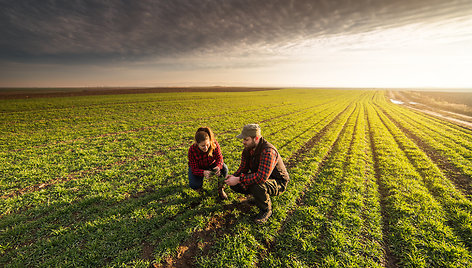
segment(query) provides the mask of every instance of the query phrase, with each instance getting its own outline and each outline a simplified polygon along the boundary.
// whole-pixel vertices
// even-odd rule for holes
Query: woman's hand
[[[211,175],[211,171],[209,170],[204,170],[203,173],[204,177],[208,179],[209,179]]]
[[[219,177],[221,175],[221,171],[219,167],[215,167],[214,169],[213,167],[213,171],[215,175]]]

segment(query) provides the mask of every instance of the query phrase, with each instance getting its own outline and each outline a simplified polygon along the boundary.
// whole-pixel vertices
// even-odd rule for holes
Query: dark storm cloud
[[[0,1],[0,59],[20,61],[65,61],[84,62],[108,60],[132,60],[147,57],[156,57],[174,55],[190,52],[201,53],[247,46],[281,45],[306,38],[347,33],[355,33],[397,26],[418,21],[438,20],[471,12],[470,0],[447,1],[441,0],[355,0],[318,0],[312,1],[290,0],[230,0],[226,1],[218,0],[109,1],[52,1],[22,1]]]

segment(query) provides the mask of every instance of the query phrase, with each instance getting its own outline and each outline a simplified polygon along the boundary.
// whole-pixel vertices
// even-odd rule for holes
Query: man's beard
[[[256,146],[255,142],[253,142],[247,146],[245,147],[250,150],[251,150],[255,148]]]

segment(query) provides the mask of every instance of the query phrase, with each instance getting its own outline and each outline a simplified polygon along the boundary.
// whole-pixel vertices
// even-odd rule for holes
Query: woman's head
[[[200,127],[197,131],[195,135],[195,142],[200,150],[204,152],[208,152],[209,155],[212,156],[212,153],[216,146],[215,144],[215,140],[214,135],[212,131],[209,127]]]

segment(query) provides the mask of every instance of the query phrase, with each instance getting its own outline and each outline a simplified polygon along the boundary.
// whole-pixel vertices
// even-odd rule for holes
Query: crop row
[[[168,162],[165,156],[167,151],[186,149],[189,144],[183,139],[179,146],[168,147],[166,150],[161,149],[157,152],[151,149],[150,151],[141,151],[136,156],[136,151],[132,151],[124,152],[113,158],[111,160],[107,159],[98,158],[96,166],[89,169],[82,170],[81,173],[71,175],[73,179],[79,179],[83,177],[92,176],[97,173],[103,173],[115,166],[124,166],[128,162],[132,162],[138,160],[143,160],[147,158],[158,158],[162,159],[164,167]],[[219,121],[217,130],[223,127],[232,127],[231,123],[227,123],[230,121],[226,118],[227,121]],[[235,131],[239,131],[240,127],[225,134],[226,136],[229,135],[230,139],[234,142]],[[263,113],[253,117],[254,119],[263,118],[273,114],[267,113]],[[33,177],[30,181],[37,184],[49,180],[41,179],[34,180]],[[59,176],[59,180],[54,178],[53,181],[69,181],[71,174],[63,180]],[[306,119],[306,116],[312,117],[312,115],[308,115],[293,113],[294,114],[301,116]],[[19,183],[24,186],[29,181],[19,180]],[[281,116],[290,118],[284,120],[291,120],[289,115],[293,114],[291,113],[285,114]],[[13,181],[10,176],[7,180],[10,182],[6,186],[11,185]],[[267,124],[271,124],[271,118],[265,123],[261,123],[262,125]],[[310,112],[316,112],[312,109],[308,109],[303,113]],[[12,201],[18,205],[21,205],[13,199]],[[146,139],[141,139],[142,143],[146,142]],[[283,117],[277,116],[276,115],[277,120]],[[131,150],[135,150],[135,147],[131,147]],[[193,127],[190,131],[194,131]],[[49,179],[53,176],[49,175]],[[83,158],[80,158],[83,162]],[[69,160],[73,162],[73,159]],[[169,144],[165,145],[169,146]]]
[[[10,243],[5,243],[7,251],[7,256],[14,256],[20,252],[18,259],[24,261],[30,259],[46,248],[51,248],[65,253],[51,259],[51,261],[64,260],[73,260],[82,247],[88,248],[92,242],[103,241],[103,246],[113,238],[117,240],[118,249],[129,243],[119,235],[106,238],[106,232],[102,233],[95,226],[101,226],[101,229],[111,229],[115,231],[122,223],[131,224],[130,229],[134,231],[138,228],[143,228],[148,236],[162,242],[157,244],[156,250],[166,250],[166,243],[177,243],[181,237],[195,228],[195,221],[202,220],[207,213],[214,208],[208,209],[206,205],[213,203],[215,199],[207,197],[199,203],[193,192],[184,189],[176,195],[175,190],[180,189],[185,185],[185,169],[186,147],[168,152],[164,155],[156,156],[119,166],[114,166],[90,177],[86,176],[80,180],[73,180],[47,189],[50,200],[47,213],[38,205],[38,209],[30,209],[18,215],[3,218],[2,227],[9,231],[4,234],[12,239]],[[186,222],[190,223],[176,229],[184,232],[177,232],[167,241],[160,233],[170,229],[175,229],[175,222]],[[149,222],[144,222],[142,227],[128,222],[138,221],[136,214],[145,213],[144,219],[150,218]],[[66,237],[75,237],[77,245],[68,248],[56,246],[63,243],[70,244]],[[130,253],[141,250],[141,243],[134,241]],[[168,202],[152,202],[155,207],[146,205],[152,199],[164,200]],[[142,235],[136,234],[132,235],[127,232],[134,240],[139,236],[142,240]],[[130,199],[128,192],[136,192],[136,197]],[[28,201],[37,207],[37,200],[32,199]],[[100,256],[87,256],[96,261]],[[30,230],[32,235],[25,235],[26,230]],[[19,197],[15,203],[28,195]],[[143,208],[145,212],[134,212]],[[111,254],[110,251],[106,251],[101,254]],[[42,254],[48,258],[52,257],[47,254]],[[227,151],[227,145],[221,145]],[[112,246],[110,250],[118,250]],[[188,212],[194,206],[194,211]],[[71,257],[65,258],[69,253]],[[24,222],[25,215],[28,219]],[[56,235],[51,237],[51,232]],[[87,187],[89,191],[83,189]]]
[[[385,237],[394,256],[395,263],[402,266],[408,266],[459,267],[466,267],[471,265],[471,257],[467,249],[454,232],[448,225],[444,210],[441,205],[428,190],[421,176],[408,158],[406,154],[397,143],[394,136],[384,124],[373,106],[368,105],[367,109],[369,124],[374,151],[379,188],[381,193],[381,201],[384,207],[387,221],[385,221],[387,233]]]
[[[319,172],[301,202],[300,206],[295,209],[292,216],[287,222],[282,233],[275,239],[274,252],[262,262],[261,266],[272,267],[276,266],[293,267],[336,266],[351,267],[356,266],[379,267],[383,261],[381,219],[380,208],[374,178],[369,173],[371,163],[366,155],[367,144],[365,138],[365,123],[361,101],[354,112],[350,117],[335,143],[332,150],[324,162]]]
[[[214,243],[211,248],[207,249],[205,254],[196,257],[197,265],[207,267],[216,266],[221,267],[228,263],[231,263],[239,267],[251,266],[260,261],[260,255],[266,251],[266,245],[273,243],[277,233],[283,229],[283,225],[289,216],[290,210],[297,206],[297,201],[310,184],[313,177],[317,172],[318,167],[330,150],[337,137],[342,130],[345,122],[352,115],[354,108],[354,104],[338,110],[338,116],[322,128],[314,129],[311,135],[323,132],[316,144],[312,144],[304,153],[304,156],[299,158],[295,166],[289,168],[288,170],[291,177],[290,187],[280,196],[273,198],[273,208],[274,212],[269,225],[258,228],[254,228],[253,223],[245,216],[240,216],[238,212],[233,212],[236,219],[224,235],[218,238]],[[275,144],[277,147],[277,140]]]
[[[186,122],[225,115],[234,112],[245,111],[249,113],[256,108],[261,109],[280,106],[298,106],[310,105],[335,99],[335,94],[326,92],[324,98],[318,100],[298,98],[303,92],[289,95],[286,91],[278,94],[254,93],[250,95],[242,93],[238,94],[223,93],[201,94],[191,98],[178,94],[130,95],[125,98],[121,97],[114,97],[122,99],[120,103],[111,103],[101,106],[87,106],[75,105],[67,102],[70,106],[64,108],[61,101],[70,101],[70,98],[58,98],[46,103],[50,108],[43,111],[30,111],[16,102],[26,100],[18,100],[14,103],[3,103],[1,107],[10,106],[18,110],[20,114],[4,113],[0,115],[1,120],[0,129],[2,133],[1,139],[9,139],[9,143],[2,143],[2,150],[13,149],[45,144],[68,140],[82,139],[86,137],[100,136],[106,133],[115,133],[184,121]],[[83,97],[72,99],[78,102],[86,100],[96,100]],[[264,98],[264,102],[251,102],[250,98],[257,100]],[[28,100],[32,106],[40,99]],[[106,103],[106,96],[96,99]],[[281,94],[286,95],[281,102],[280,98]]]
[[[247,117],[240,115],[249,112],[253,113],[254,122],[269,115],[276,117],[283,113],[287,115],[308,107],[290,105],[283,107],[277,105],[270,108],[265,107],[259,108],[255,106],[241,110],[223,111],[216,117],[208,118],[204,117],[195,122],[189,120],[185,123],[173,124],[142,129],[110,135],[102,135],[59,144],[53,143],[49,146],[34,147],[21,152],[15,151],[3,152],[0,159],[1,164],[1,171],[4,175],[5,181],[2,181],[3,192],[13,189],[19,189],[29,186],[28,181],[38,184],[94,168],[98,168],[118,162],[127,157],[146,154],[153,154],[161,151],[167,147],[174,147],[192,139],[192,135],[197,125],[216,125],[218,129],[227,129],[230,122],[243,124]],[[179,109],[173,113],[182,113]],[[218,105],[225,105],[221,101]],[[312,113],[317,113],[314,108]],[[26,165],[29,169],[23,169]]]
[[[454,160],[447,157],[443,155],[437,150],[428,144],[422,139],[417,136],[412,132],[409,129],[405,128],[405,122],[397,116],[392,115],[392,112],[388,112],[382,109],[384,113],[398,128],[424,152],[441,171],[443,175],[449,179],[456,187],[460,191],[465,194],[467,198],[472,199],[472,177],[460,171],[457,167],[457,163],[453,164]]]
[[[444,176],[441,171],[414,142],[407,138],[393,123],[389,121],[387,117],[379,111],[377,111],[379,116],[384,124],[392,135],[399,146],[416,169],[418,173],[422,178],[425,186],[429,191],[442,206],[445,213],[446,222],[450,227],[454,229],[457,234],[467,247],[472,248],[472,202],[461,193],[460,189],[456,189],[450,180]]]
[[[0,266],[138,266],[162,265],[215,267],[278,266],[312,267],[317,266],[416,266],[467,267],[471,265],[471,203],[421,148],[411,135],[422,138],[435,135],[433,139],[457,148],[449,155],[430,144],[453,163],[455,159],[468,159],[470,135],[467,131],[428,117],[424,117],[385,102],[383,91],[276,90],[267,92],[216,94],[197,93],[91,97],[50,100],[23,100],[4,106],[1,117],[14,126],[0,136],[4,176],[0,178],[0,188],[6,193],[0,201]],[[278,148],[288,168],[291,179],[287,192],[273,198],[274,214],[266,225],[254,226],[251,216],[258,211],[246,202],[244,196],[228,190],[229,201],[218,201],[215,180],[205,181],[203,194],[198,194],[187,187],[187,151],[197,127],[208,124],[215,131],[231,174],[238,167],[242,148],[241,141],[235,138],[243,125],[250,122],[260,123],[265,138]]]
[[[441,155],[451,165],[461,173],[469,177],[469,180],[472,180],[472,143],[470,137],[472,136],[472,132],[446,123],[441,124],[434,119],[428,117],[428,116],[416,114],[416,113],[406,109],[399,109],[399,107],[389,106],[389,114],[395,114],[395,120],[399,122],[405,129],[414,135],[429,147],[430,147]],[[469,185],[471,185],[472,181],[469,181]]]

